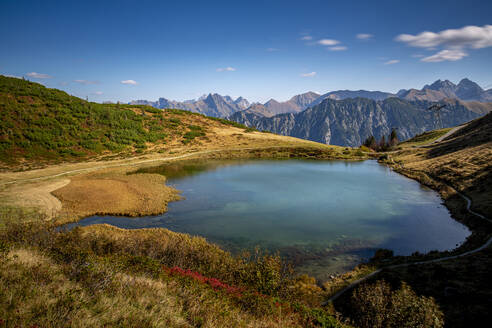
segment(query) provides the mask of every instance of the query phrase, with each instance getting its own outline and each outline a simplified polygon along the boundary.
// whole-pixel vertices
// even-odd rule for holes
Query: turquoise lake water
[[[185,162],[141,170],[145,172],[161,173],[168,177],[167,183],[182,191],[183,200],[170,203],[166,214],[157,216],[137,218],[113,217],[89,217],[69,226],[106,223],[125,228],[164,227],[174,231],[202,236],[233,252],[258,246],[269,251],[277,252],[294,263],[299,272],[305,272],[322,279],[333,273],[340,273],[371,257],[377,248],[388,248],[398,255],[409,255],[416,251],[422,252],[453,249],[471,233],[465,226],[453,220],[437,193],[373,161],[356,162],[338,161],[274,160],[252,160],[248,161],[229,161]]]

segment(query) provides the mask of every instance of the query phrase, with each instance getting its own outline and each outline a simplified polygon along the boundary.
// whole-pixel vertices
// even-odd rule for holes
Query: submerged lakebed
[[[160,227],[203,237],[234,253],[245,249],[252,250],[257,246],[270,252],[278,252],[285,258],[294,263],[298,272],[306,273],[325,280],[329,275],[349,270],[359,263],[371,257],[378,248],[392,249],[396,255],[409,255],[416,251],[421,252],[451,250],[464,241],[470,232],[465,226],[453,220],[436,192],[373,161],[352,162],[341,161],[287,160],[247,160],[241,161],[213,160],[209,161],[183,161],[137,171],[166,175],[168,184],[182,191],[183,200],[168,204],[168,212],[162,215],[136,218],[102,216],[93,216],[65,226],[69,228],[104,223],[127,229]]]

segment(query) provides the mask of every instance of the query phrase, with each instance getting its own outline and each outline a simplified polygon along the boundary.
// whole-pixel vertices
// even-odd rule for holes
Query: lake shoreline
[[[168,173],[171,173],[168,170],[169,166],[174,166],[175,163],[177,167],[184,165],[188,167],[192,164],[201,163],[207,163],[209,164],[214,163],[212,166],[219,165],[220,168],[224,165],[227,166],[234,163],[241,163],[241,161],[237,162],[231,161],[233,162],[225,162],[221,165],[217,164],[222,162],[222,159],[217,159],[215,163],[215,160],[210,163],[210,160],[204,160],[206,161],[198,160],[193,161],[191,160],[181,161],[177,162],[173,162],[174,164],[164,164],[165,171],[161,171],[160,173],[168,177]],[[141,218],[143,219],[142,223],[134,223],[136,224],[131,223],[133,219],[129,217],[125,221],[125,219],[118,221],[120,223],[114,222],[115,226],[119,226],[121,228],[135,229],[152,228],[159,228],[159,225],[146,225],[146,218]],[[103,216],[107,217],[110,216],[117,217],[120,215],[105,214],[107,215],[96,215],[95,220],[89,220],[86,224],[94,225],[95,224],[111,224],[111,222],[106,219],[97,217]],[[130,174],[137,173],[149,173],[154,174],[159,172],[161,166],[157,167],[153,167],[141,169],[137,170],[138,171],[129,172]],[[182,233],[188,233],[186,234],[196,235],[196,232],[191,232],[187,229],[183,230],[174,226],[174,230],[172,224],[168,225],[166,224],[160,227]],[[224,243],[217,240],[209,237],[205,233],[205,236],[210,242],[225,246]],[[350,267],[352,268],[358,264],[362,264],[367,262],[367,261],[372,255],[368,257],[366,256],[352,266]],[[405,255],[402,255],[394,258],[396,260],[400,260],[409,256]],[[296,255],[298,255],[298,259],[302,260],[306,256],[299,256],[303,254],[296,252]],[[350,271],[350,269],[346,269],[341,272],[336,273],[338,274],[342,274],[346,272]],[[414,180],[408,179],[408,181],[412,181],[412,185],[419,185],[419,183],[413,182]],[[370,166],[380,166],[380,164],[377,164],[372,161],[375,164],[370,164]],[[331,257],[337,257],[343,254],[335,254]],[[149,218],[148,222],[157,222]],[[453,251],[452,247],[450,247],[448,251],[445,252]],[[173,176],[172,175],[168,178],[172,180]],[[434,249],[427,247],[427,250]],[[439,197],[436,193],[435,197]],[[307,164],[311,161],[306,161]],[[285,160],[283,159],[280,161],[282,162]],[[227,245],[227,239],[225,239],[226,243]],[[395,172],[391,175],[394,176]],[[355,180],[359,181],[356,177]],[[374,248],[375,251],[378,247]],[[258,160],[257,158],[252,160]],[[315,162],[319,162],[316,159]],[[429,215],[433,215],[430,212]],[[230,249],[227,246],[226,249]],[[310,252],[308,255],[312,255]],[[261,163],[261,158],[259,162]],[[334,161],[339,161],[335,159]],[[388,170],[387,168],[383,170]],[[405,254],[410,254],[409,252]],[[333,160],[328,161],[332,162]],[[407,180],[405,177],[404,180]],[[454,242],[452,245],[454,246]],[[308,262],[308,266],[310,265]],[[129,224],[126,226],[124,225]],[[267,160],[267,158],[264,159]],[[197,234],[200,235],[200,233]],[[284,159],[287,160],[289,159]],[[199,191],[202,192],[204,191]],[[146,215],[141,215],[144,216]],[[417,217],[419,216],[414,216]]]
[[[366,153],[364,157],[348,156],[341,156],[341,153],[328,151],[315,148],[297,147],[277,147],[275,148],[261,148],[241,151],[229,150],[218,151],[198,156],[198,159],[280,159],[288,160],[291,159],[305,159],[320,160],[318,159],[353,161],[358,161],[377,158],[377,153],[371,154],[370,158]],[[424,180],[418,178],[404,172],[394,165],[387,165],[394,171],[429,187],[438,192],[445,205],[455,220],[466,225],[472,233],[465,242],[458,247],[450,251],[438,252],[434,252],[431,254],[421,254],[417,256],[399,256],[395,257],[390,261],[393,263],[400,263],[417,260],[431,259],[458,253],[471,249],[487,238],[470,227],[465,220],[460,219],[463,209],[459,207],[463,201],[459,198],[446,199],[445,189],[439,188],[437,184],[426,184]],[[147,210],[142,210],[137,207],[131,212],[126,212],[118,210],[113,211],[101,210],[95,210],[89,214],[89,212],[82,212],[77,214],[72,211],[71,215],[55,221],[57,226],[72,222],[77,222],[86,217],[93,215],[123,215],[133,217],[149,215],[158,215],[166,212],[168,202],[178,200],[177,192],[173,187],[165,186],[174,190],[174,194],[159,208],[151,211]],[[136,168],[134,166],[126,168],[113,168],[105,169],[102,171],[111,171],[116,170],[125,175]],[[144,167],[155,166],[155,163],[143,163],[137,167]],[[77,178],[91,175],[89,174],[78,174]],[[189,159],[178,159],[171,162],[181,162]],[[364,262],[359,265],[365,265]]]

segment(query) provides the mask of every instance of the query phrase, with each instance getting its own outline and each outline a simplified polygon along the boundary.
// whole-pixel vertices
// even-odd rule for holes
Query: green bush
[[[199,137],[205,136],[205,133],[201,131],[191,130],[193,131],[189,131],[184,134],[183,137],[184,138],[183,143],[188,143],[194,139],[194,138]]]
[[[370,284],[366,284],[359,287],[354,291],[351,297],[351,308],[352,312],[351,317],[360,328],[389,328],[393,327],[404,328],[412,328],[416,327],[429,328],[439,328],[444,326],[443,314],[432,297],[419,296],[404,282],[398,290],[392,291],[390,285],[383,280]]]
[[[188,128],[192,131],[203,131],[202,127],[195,125],[189,125]]]
[[[239,128],[247,129],[248,127],[243,124],[232,121],[227,120],[222,118],[212,117],[208,117],[208,118],[219,122],[225,125],[229,125],[232,126]]]

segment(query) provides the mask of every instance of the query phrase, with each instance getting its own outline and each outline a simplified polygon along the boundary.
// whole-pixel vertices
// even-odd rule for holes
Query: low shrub
[[[443,314],[433,298],[422,296],[419,297],[407,284],[403,282],[399,290],[393,291],[388,283],[383,280],[379,280],[372,284],[365,284],[359,287],[353,292],[350,303],[352,312],[350,316],[359,328],[388,328],[392,327],[405,328],[421,327],[432,328],[439,328],[444,326]]]

